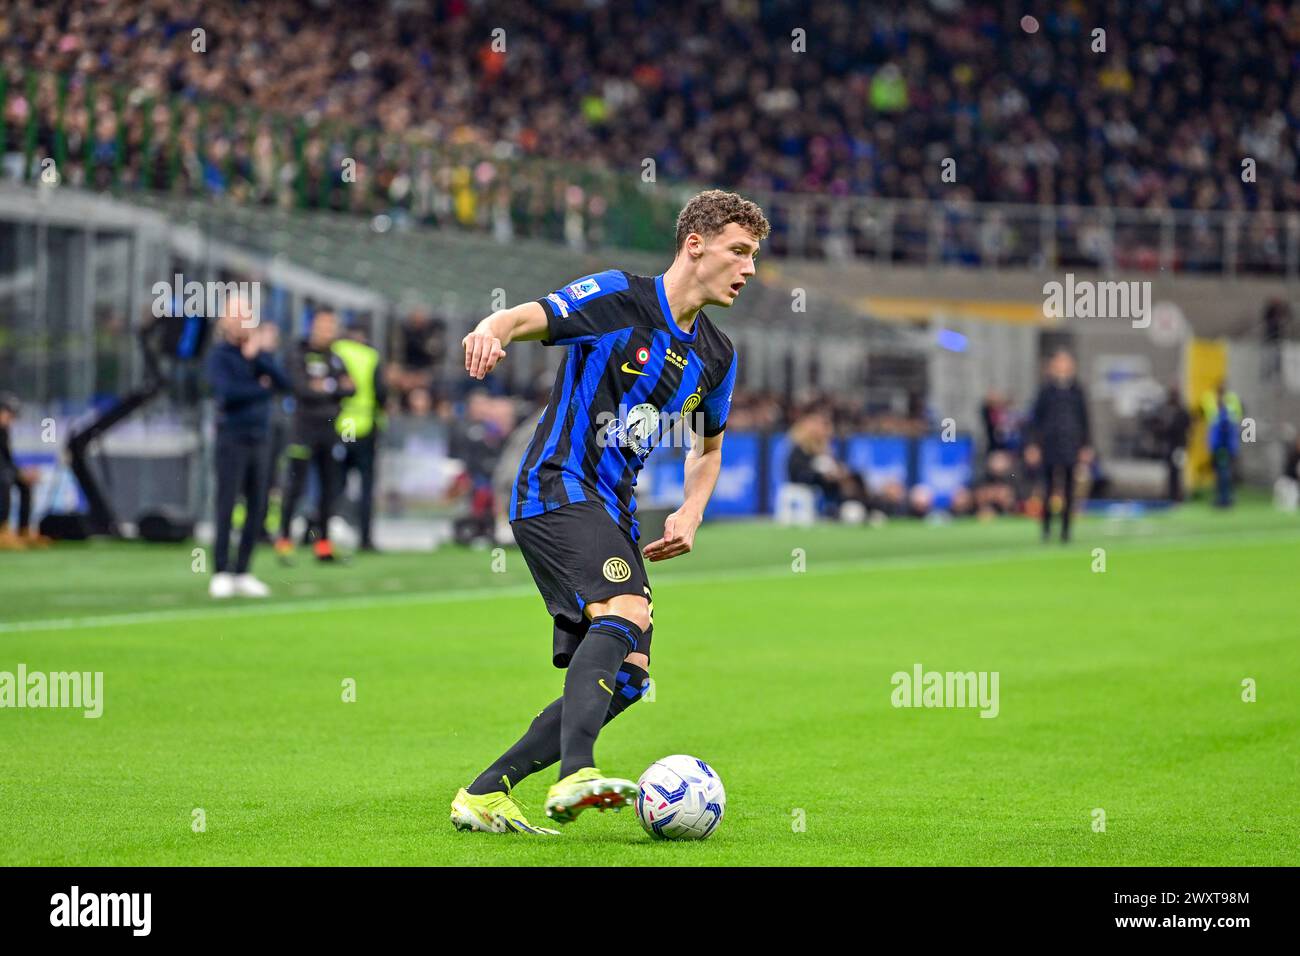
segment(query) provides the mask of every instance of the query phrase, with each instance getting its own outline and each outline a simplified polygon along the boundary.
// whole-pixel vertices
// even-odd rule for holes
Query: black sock
[[[523,736],[488,768],[476,778],[468,788],[469,793],[479,795],[503,790],[507,792],[529,775],[555,762],[559,755],[559,742],[563,697],[553,701],[536,716]]]
[[[648,671],[638,666],[624,661],[616,674],[615,691],[609,705],[609,709],[604,720],[604,725],[608,723],[642,697],[648,689]]]
[[[561,779],[585,767],[594,766],[594,743],[615,694],[616,675],[628,652],[637,648],[642,638],[642,631],[634,624],[614,614],[595,618],[573,656],[567,669],[561,725]]]
[[[561,752],[560,739],[563,698],[558,698],[537,715],[524,735],[468,787],[468,792],[477,795],[512,789],[527,777],[548,767],[559,761]],[[642,668],[624,661],[616,675],[615,691],[603,721],[607,724],[642,697],[648,685],[648,673]]]

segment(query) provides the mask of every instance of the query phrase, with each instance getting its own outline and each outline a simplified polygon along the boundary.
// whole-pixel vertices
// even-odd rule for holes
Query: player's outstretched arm
[[[465,368],[473,378],[481,379],[491,372],[505,355],[504,347],[513,341],[539,340],[545,337],[547,330],[547,316],[542,306],[534,300],[509,309],[500,310],[485,318],[461,341],[465,351]]]
[[[693,434],[693,447],[685,462],[684,495],[683,505],[665,519],[663,537],[645,547],[642,554],[652,562],[665,560],[690,552],[693,548],[694,536],[702,520],[703,512],[716,484],[721,468],[721,449],[724,432],[704,439]]]

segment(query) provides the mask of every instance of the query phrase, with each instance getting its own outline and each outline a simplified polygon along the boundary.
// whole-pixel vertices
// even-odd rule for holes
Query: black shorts
[[[513,534],[554,622],[553,664],[565,668],[591,623],[584,613],[586,605],[628,593],[652,600],[641,552],[632,538],[617,525],[599,502],[585,501],[568,504],[547,513],[511,522]],[[635,651],[649,655],[653,623],[646,629]]]

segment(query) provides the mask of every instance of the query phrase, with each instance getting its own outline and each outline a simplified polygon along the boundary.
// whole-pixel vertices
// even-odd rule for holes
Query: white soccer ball
[[[707,763],[692,756],[679,754],[666,757],[655,762],[640,776],[636,810],[643,828],[653,837],[673,840],[704,839],[712,834],[721,820],[725,809],[725,791],[719,776]]]

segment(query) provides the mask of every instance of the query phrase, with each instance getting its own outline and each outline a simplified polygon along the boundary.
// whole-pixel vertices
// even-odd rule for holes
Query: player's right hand
[[[463,339],[462,344],[465,350],[465,368],[474,379],[481,379],[491,372],[506,354],[499,338],[488,333],[476,331],[470,333]]]

